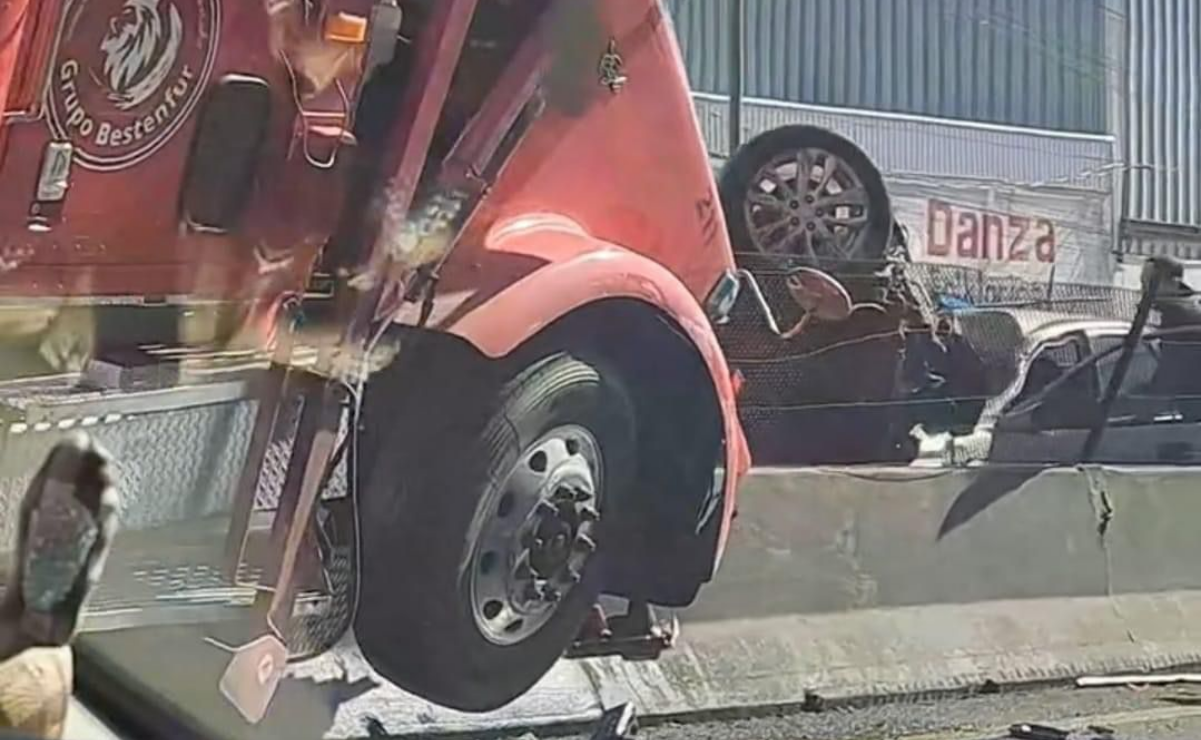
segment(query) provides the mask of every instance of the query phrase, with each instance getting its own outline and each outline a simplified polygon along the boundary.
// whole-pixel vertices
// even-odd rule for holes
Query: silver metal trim
[[[52,141],[45,148],[37,182],[35,200],[44,203],[63,201],[66,197],[70,182],[70,177],[73,161],[74,147],[70,142]]]
[[[741,269],[735,273],[738,277],[749,289],[769,329],[777,336],[783,336],[783,333],[769,303],[766,298],[755,277],[749,270]]]
[[[80,393],[81,397],[64,396],[61,400],[31,403],[23,408],[13,407],[0,403],[0,418],[10,423],[21,422],[28,425],[42,425],[48,431],[61,422],[92,416],[127,415],[152,412],[158,413],[200,406],[223,404],[251,398],[253,383],[247,379],[152,391],[121,393]]]
[[[714,285],[705,300],[704,308],[710,320],[716,325],[723,325],[727,323],[741,293],[742,281],[736,271],[726,270]],[[725,290],[733,290],[728,295]],[[728,287],[732,284],[732,288]]]

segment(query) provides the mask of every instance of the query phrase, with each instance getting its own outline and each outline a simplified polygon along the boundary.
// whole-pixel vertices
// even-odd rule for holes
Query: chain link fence
[[[1066,314],[1130,321],[1133,317],[1140,298],[1139,291],[1115,286],[1059,282],[1052,277],[1043,282],[1014,276],[991,275],[980,269],[949,265],[914,263],[905,266],[907,276],[932,296],[940,297],[946,305],[970,305],[977,308],[992,307],[1048,311]]]

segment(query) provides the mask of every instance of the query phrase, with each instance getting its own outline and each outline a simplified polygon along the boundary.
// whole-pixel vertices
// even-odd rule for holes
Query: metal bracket
[[[640,601],[631,601],[626,614],[608,618],[599,604],[595,606],[581,633],[568,651],[566,657],[571,658],[618,656],[626,660],[655,660],[666,650],[674,646],[680,630],[678,618],[673,614],[670,619],[660,619],[648,603]]]

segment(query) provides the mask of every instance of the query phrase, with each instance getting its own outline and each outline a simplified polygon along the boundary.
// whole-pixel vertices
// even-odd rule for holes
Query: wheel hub
[[[745,204],[745,214],[755,244],[761,251],[796,255],[814,260],[833,257],[840,260],[855,259],[860,247],[860,236],[869,221],[868,202],[865,186],[851,167],[830,153],[816,150],[803,150],[775,158],[761,169],[753,179]]]
[[[486,638],[498,644],[512,644],[528,638],[550,619],[557,605],[582,578],[584,569],[595,550],[595,529],[600,519],[601,493],[600,478],[601,462],[599,447],[588,430],[573,425],[553,430],[525,450],[499,489],[493,508],[493,516],[484,523],[474,548],[471,587],[472,608],[478,626]]]
[[[556,507],[554,514],[540,515],[534,530],[535,537],[529,549],[529,557],[532,569],[536,576],[544,578],[553,577],[569,566],[569,544],[574,537],[573,527],[567,519],[567,513]]]

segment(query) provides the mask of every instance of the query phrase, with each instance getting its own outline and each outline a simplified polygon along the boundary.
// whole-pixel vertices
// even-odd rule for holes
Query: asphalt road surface
[[[884,705],[867,708],[689,724],[658,724],[643,728],[637,736],[640,740],[996,740],[1011,737],[1008,727],[1022,723],[1047,725],[1074,733],[1069,740],[1201,740],[1201,687],[1180,686],[1149,689],[1080,690],[1064,688],[1017,692],[916,703]],[[1100,733],[1090,727],[1112,730],[1112,735]]]

